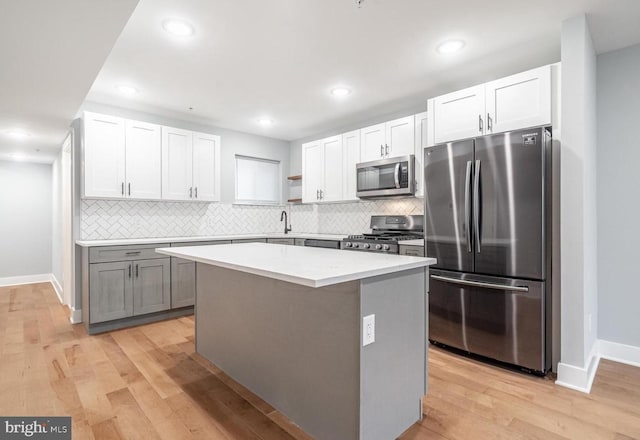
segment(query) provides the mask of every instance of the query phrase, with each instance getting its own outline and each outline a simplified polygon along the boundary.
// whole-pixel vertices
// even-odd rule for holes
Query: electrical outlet
[[[374,314],[363,317],[363,346],[366,346],[374,342],[375,342],[375,314]]]

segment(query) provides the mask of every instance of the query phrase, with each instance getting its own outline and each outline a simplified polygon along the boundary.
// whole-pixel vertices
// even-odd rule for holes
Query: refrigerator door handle
[[[472,237],[471,200],[471,181],[472,165],[472,161],[467,161],[466,167],[465,188],[465,221],[466,235],[467,251],[472,252]]]
[[[400,169],[400,163],[396,163],[394,175],[395,187],[399,189],[400,187],[399,175]]]
[[[528,292],[529,288],[526,286],[513,286],[498,284],[488,283],[476,281],[466,280],[446,277],[438,275],[430,275],[430,278],[441,281],[462,285],[494,289],[508,291]]]
[[[481,253],[481,238],[480,234],[481,224],[480,220],[481,216],[480,183],[481,161],[476,159],[475,164],[474,189],[473,202],[474,231],[476,248],[477,253]]]

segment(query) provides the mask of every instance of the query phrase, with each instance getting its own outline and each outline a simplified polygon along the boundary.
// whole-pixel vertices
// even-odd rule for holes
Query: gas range
[[[423,239],[423,217],[419,215],[412,215],[408,216],[372,216],[370,225],[372,232],[359,235],[350,235],[341,242],[340,247],[341,249],[395,254],[399,254],[399,241],[404,240]]]

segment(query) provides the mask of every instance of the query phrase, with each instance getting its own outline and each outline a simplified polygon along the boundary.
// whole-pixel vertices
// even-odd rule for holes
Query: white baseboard
[[[589,355],[586,367],[580,367],[560,362],[558,365],[557,377],[556,384],[568,388],[585,393],[590,393],[600,359],[598,347],[600,346],[596,340]]]
[[[56,293],[61,304],[64,304],[63,295],[63,291],[62,287],[57,279],[54,274],[50,274],[50,278],[49,280],[53,287]]]
[[[83,310],[79,309],[70,308],[71,312],[69,320],[71,324],[77,324],[82,322],[82,311]]]
[[[606,359],[638,367],[640,367],[640,347],[623,344],[604,340],[598,340],[600,357]]]
[[[47,282],[51,282],[52,274],[49,273],[45,274],[40,274],[19,276],[9,277],[0,278],[0,287],[7,286],[20,285],[38,283]]]

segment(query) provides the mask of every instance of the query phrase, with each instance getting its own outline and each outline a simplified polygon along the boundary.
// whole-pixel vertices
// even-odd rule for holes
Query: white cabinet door
[[[84,197],[124,198],[125,194],[125,124],[124,119],[95,113],[84,112]]]
[[[343,175],[343,188],[342,192],[344,201],[355,201],[359,200],[356,195],[357,187],[357,178],[356,165],[360,160],[360,130],[355,130],[342,135],[343,165],[342,171]]]
[[[220,201],[220,136],[200,133],[193,133],[193,197],[195,200],[210,201]]]
[[[385,124],[386,137],[385,148],[385,157],[393,157],[414,154],[414,115],[390,121]]]
[[[323,164],[317,164],[323,168],[323,180],[324,184],[321,188],[320,199],[321,202],[333,202],[342,200],[343,180],[343,160],[342,137],[339,135],[323,139],[322,142],[324,160]]]
[[[314,141],[302,145],[302,195],[303,203],[315,203],[319,201],[319,192],[323,185],[323,169],[324,159],[322,141]]]
[[[125,143],[126,147],[126,197],[134,199],[161,199],[161,126],[127,119],[125,123],[126,129]]]
[[[385,124],[383,123],[360,129],[361,137],[361,162],[367,162],[384,158],[385,152]]]
[[[543,67],[524,72],[494,81],[486,83],[486,106],[487,116],[486,133],[497,133],[551,123],[551,66],[543,66]]]
[[[451,93],[434,98],[434,132],[435,143],[441,143],[483,135],[485,124],[485,85],[480,85]]]
[[[423,197],[423,160],[424,150],[428,145],[428,112],[424,112],[415,115],[415,145],[414,143],[415,151],[415,161],[416,197]]]
[[[192,141],[193,137],[192,132],[169,127],[162,127],[162,198],[169,200],[190,200],[193,195],[193,166]]]

